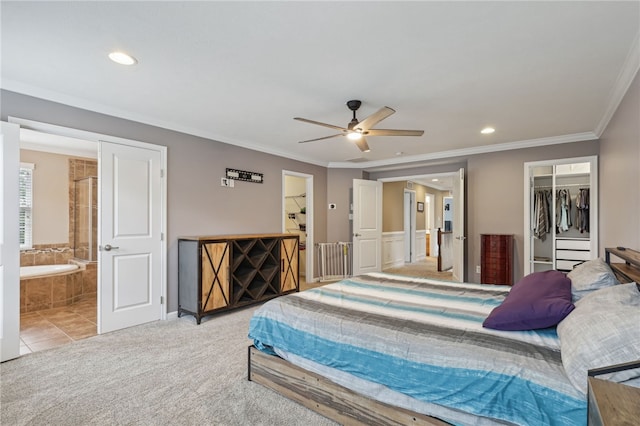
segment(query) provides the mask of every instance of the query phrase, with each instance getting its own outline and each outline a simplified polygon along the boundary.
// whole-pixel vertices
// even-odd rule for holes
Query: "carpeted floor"
[[[247,347],[251,343],[247,336],[249,320],[255,307],[209,317],[198,327],[192,317],[156,322],[89,338],[60,347],[26,355],[1,365],[0,425],[196,425],[330,425],[334,423],[256,383],[247,381]]]
[[[410,264],[406,264],[401,267],[385,269],[384,272],[418,277],[431,278],[449,281],[453,280],[451,270],[440,272],[437,271],[437,258],[432,257],[428,257],[420,261]]]
[[[247,380],[247,348],[251,342],[247,337],[248,324],[255,307],[207,317],[198,327],[193,317],[188,316],[175,320],[155,322],[77,341],[60,347],[26,355],[0,365],[0,425],[165,425],[182,424],[249,425],[330,425],[334,423],[260,385]],[[431,259],[385,272],[450,279],[451,273],[438,273]]]

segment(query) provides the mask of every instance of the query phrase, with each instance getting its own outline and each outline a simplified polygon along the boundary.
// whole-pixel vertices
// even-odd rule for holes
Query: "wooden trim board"
[[[286,397],[324,416],[344,425],[432,425],[441,426],[449,424],[438,419],[422,414],[376,401],[348,389],[312,372],[308,371],[289,363],[278,357],[269,355],[259,351],[253,345],[248,348],[248,379],[269,388]]]

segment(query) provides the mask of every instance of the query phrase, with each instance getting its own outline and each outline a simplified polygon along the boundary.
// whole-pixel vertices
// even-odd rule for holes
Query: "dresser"
[[[264,301],[288,293],[299,291],[299,236],[291,234],[255,234],[251,235],[233,235],[182,237],[178,238],[178,316],[185,314],[193,315],[199,325],[203,316]]]
[[[481,283],[488,284],[502,284],[513,285],[513,234],[481,234]]]

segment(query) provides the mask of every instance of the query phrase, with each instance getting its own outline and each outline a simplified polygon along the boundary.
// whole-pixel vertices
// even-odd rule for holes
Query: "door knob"
[[[108,244],[104,246],[104,250],[107,251],[111,251],[113,249],[119,249],[119,247],[112,246],[109,244]]]
[[[353,235],[354,237],[358,237],[362,236],[362,235],[358,233],[354,233]]]

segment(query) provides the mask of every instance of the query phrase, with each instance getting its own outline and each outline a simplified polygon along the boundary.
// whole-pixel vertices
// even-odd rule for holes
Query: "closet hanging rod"
[[[560,187],[573,187],[580,186],[585,188],[583,189],[589,189],[589,186],[584,184],[562,184],[554,186],[557,188]],[[553,188],[553,186],[549,185],[543,185],[537,186],[537,185],[533,187],[534,189],[545,188]]]

